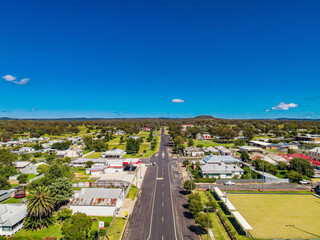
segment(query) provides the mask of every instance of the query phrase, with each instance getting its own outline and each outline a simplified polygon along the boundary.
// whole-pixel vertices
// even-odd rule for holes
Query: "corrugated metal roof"
[[[77,197],[73,198],[70,202],[71,205],[86,206],[115,206],[117,202],[117,199],[120,197],[123,190],[121,189],[114,189],[94,188],[82,188]]]

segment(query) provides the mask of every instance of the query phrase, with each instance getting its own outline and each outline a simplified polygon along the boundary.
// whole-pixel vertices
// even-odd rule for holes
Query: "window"
[[[10,227],[2,227],[2,231],[11,231],[13,229]]]

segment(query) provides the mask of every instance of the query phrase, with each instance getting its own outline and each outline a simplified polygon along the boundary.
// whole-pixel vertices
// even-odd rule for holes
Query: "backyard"
[[[253,228],[250,232],[254,238],[320,238],[320,199],[312,195],[277,194],[229,194],[228,197],[232,203],[236,208]]]

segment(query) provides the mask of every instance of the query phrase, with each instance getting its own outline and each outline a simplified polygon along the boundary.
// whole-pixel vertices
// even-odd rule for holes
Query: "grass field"
[[[203,146],[203,147],[207,147],[211,146],[213,147],[217,146],[234,147],[234,144],[232,143],[220,143],[214,142],[210,140],[201,140],[193,139],[194,143],[194,145],[195,147],[200,144],[204,145]],[[186,147],[187,147],[187,143],[182,144]]]
[[[255,238],[286,238],[295,239],[293,238],[313,239],[320,238],[320,199],[312,195],[271,194],[229,194],[228,198],[236,208],[253,228],[250,232]]]

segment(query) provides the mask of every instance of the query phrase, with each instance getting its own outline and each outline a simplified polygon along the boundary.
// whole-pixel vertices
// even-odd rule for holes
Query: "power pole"
[[[252,191],[252,182],[251,177],[252,179],[251,174],[251,167],[249,167],[250,169],[250,188]]]
[[[114,240],[116,239],[116,212],[115,210],[114,219]]]
[[[265,180],[264,173],[264,160],[262,160],[263,162],[263,184],[262,182],[263,189],[263,193],[264,191],[264,178]]]
[[[207,208],[207,240],[209,240],[209,218],[208,205]]]

